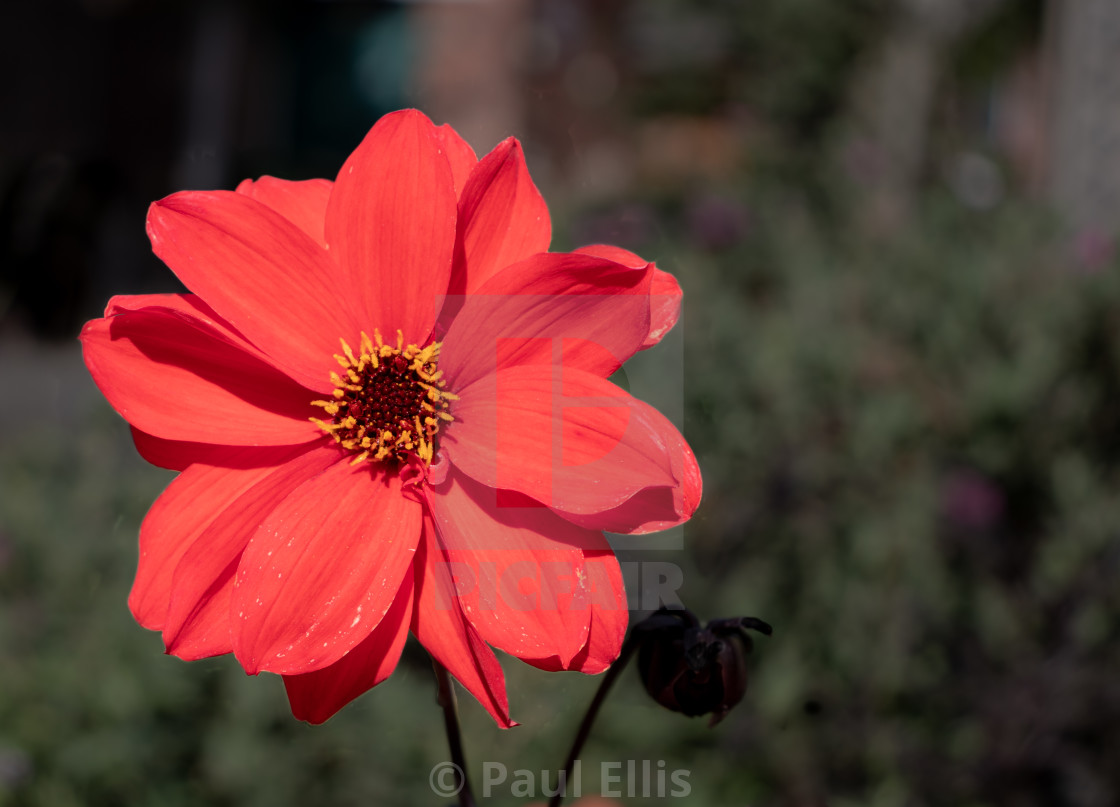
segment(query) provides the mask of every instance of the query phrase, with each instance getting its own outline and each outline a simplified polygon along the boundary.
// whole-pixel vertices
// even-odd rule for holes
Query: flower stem
[[[451,759],[456,768],[458,790],[459,807],[475,807],[475,802],[466,771],[466,763],[462,745],[456,698],[451,677],[445,668],[433,658],[432,662],[438,685],[437,700],[443,711]]]
[[[559,781],[564,783],[564,787],[559,788],[557,793],[551,797],[547,807],[560,807],[574,770],[575,763],[585,742],[589,735],[595,719],[613,684],[629,661],[638,643],[633,631],[622,647],[618,657],[605,674],[598,689],[583,718],[571,747]]]

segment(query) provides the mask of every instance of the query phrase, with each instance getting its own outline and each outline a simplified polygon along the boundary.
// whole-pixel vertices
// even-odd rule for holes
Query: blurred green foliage
[[[883,0],[790,0],[754,3],[746,13],[740,0],[661,0],[629,7],[637,33],[630,37],[637,64],[635,84],[628,102],[635,115],[670,113],[718,114],[727,112],[729,106],[742,105],[760,120],[775,128],[779,137],[795,139],[798,146],[817,144],[826,133],[825,126],[839,111],[847,79],[859,56],[881,34],[888,4]]]
[[[628,672],[605,708],[584,757],[584,792],[595,792],[599,762],[649,759],[691,771],[689,803],[703,805],[1108,805],[1119,796],[1120,747],[1111,741],[1120,712],[1117,647],[1120,418],[1120,272],[1075,262],[1039,212],[1012,206],[981,216],[932,199],[915,230],[891,240],[874,240],[816,222],[787,205],[744,198],[750,227],[715,246],[697,235],[686,209],[661,207],[648,244],[632,244],[678,274],[687,293],[683,324],[686,431],[705,472],[705,502],[686,532],[685,550],[656,555],[684,567],[683,601],[704,618],[749,614],[774,623],[775,637],[757,640],[748,699],[717,728],[658,709]],[[0,477],[0,805],[435,804],[427,772],[447,755],[427,660],[412,646],[394,677],[320,728],[292,720],[278,678],[247,679],[229,658],[186,664],[162,655],[159,638],[134,625],[126,607],[140,518],[171,474],[147,467],[134,455],[123,423],[102,405],[72,432],[33,427],[6,443]],[[506,658],[514,716],[525,726],[500,732],[467,696],[462,707],[477,782],[483,760],[554,772],[598,680],[571,674],[548,675]],[[495,803],[518,803],[504,787]]]
[[[889,242],[823,231],[798,215],[759,208],[752,236],[741,249],[686,262],[689,434],[705,471],[706,503],[689,534],[699,585],[689,591],[715,615],[746,612],[773,621],[776,637],[763,645],[749,715],[720,739],[727,753],[742,753],[760,804],[1105,805],[1120,799],[1120,749],[1114,741],[1120,698],[1116,685],[1120,501],[1120,409],[1120,281],[1114,264],[1090,266],[1068,257],[1052,226],[1038,211],[1013,207],[982,216],[935,198],[912,233]],[[720,803],[752,802],[748,791],[726,791]]]
[[[775,637],[758,641],[746,701],[714,730],[655,706],[630,672],[608,701],[584,754],[584,792],[593,792],[599,762],[648,759],[691,772],[689,804],[872,807],[1109,807],[1120,802],[1119,566],[1120,562],[1120,265],[1103,252],[1078,259],[1044,213],[1012,200],[980,213],[934,193],[896,236],[876,239],[848,226],[850,198],[835,192],[832,135],[854,72],[885,30],[886,0],[663,0],[630,4],[642,47],[626,48],[625,111],[635,117],[711,114],[749,119],[751,175],[699,194],[634,204],[626,217],[584,230],[638,251],[677,274],[684,288],[684,429],[704,469],[705,497],[680,551],[628,555],[677,563],[685,570],[682,598],[701,618],[751,614],[774,624]],[[126,609],[140,519],[172,474],[145,466],[130,445],[125,424],[102,403],[76,422],[6,424],[0,463],[0,806],[441,804],[428,787],[428,770],[447,755],[428,661],[412,643],[394,677],[320,728],[291,719],[279,678],[248,679],[230,658],[186,664],[163,655],[159,637],[136,626]],[[482,760],[554,772],[599,681],[578,675],[549,675],[504,658],[516,729],[500,732],[469,697],[463,698],[464,731],[478,791]],[[980,92],[1039,37],[1039,0],[1016,0],[953,49],[948,79]],[[345,27],[317,29],[312,45],[334,39]],[[90,392],[83,375],[65,380]]]

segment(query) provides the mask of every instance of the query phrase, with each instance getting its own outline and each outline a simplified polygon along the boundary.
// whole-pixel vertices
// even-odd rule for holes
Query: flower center
[[[322,408],[331,420],[311,419],[339,444],[357,455],[351,465],[362,461],[403,463],[413,454],[429,465],[434,455],[434,439],[442,423],[454,420],[446,409],[459,397],[444,389],[445,383],[437,366],[441,343],[432,343],[422,349],[413,344],[404,345],[403,335],[399,330],[396,347],[385,343],[376,328],[373,340],[363,331],[358,356],[344,340],[340,339],[343,353],[334,356],[344,371],[340,374],[332,371],[330,377],[335,386],[331,400],[316,400],[311,403]]]

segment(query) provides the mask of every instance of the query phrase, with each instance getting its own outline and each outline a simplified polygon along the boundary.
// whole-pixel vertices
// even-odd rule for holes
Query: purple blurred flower
[[[7,788],[13,788],[21,783],[29,777],[32,771],[31,760],[27,753],[20,749],[8,746],[0,746],[0,784]]]
[[[1097,273],[1112,263],[1116,255],[1116,242],[1114,237],[1099,230],[1091,228],[1087,228],[1080,231],[1075,238],[1073,247],[1078,266],[1083,271],[1089,273]]]
[[[729,248],[741,242],[747,233],[750,223],[750,218],[747,206],[737,199],[711,194],[707,194],[691,200],[686,211],[686,219],[689,235],[693,243],[702,248],[710,250],[717,250]]]
[[[981,473],[971,470],[958,470],[950,473],[942,484],[941,495],[941,511],[945,518],[956,527],[974,530],[984,530],[995,526],[1003,516],[1005,508],[1004,495],[997,485]]]

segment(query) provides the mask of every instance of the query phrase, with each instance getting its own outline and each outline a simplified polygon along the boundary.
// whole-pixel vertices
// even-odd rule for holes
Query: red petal
[[[85,363],[98,386],[113,407],[130,423],[148,433],[165,439],[238,445],[283,445],[312,441],[322,434],[308,419],[317,412],[310,404],[314,394],[250,353],[245,352],[234,338],[195,318],[168,309],[151,307],[88,322],[81,333]]]
[[[250,675],[263,671],[290,674],[309,672],[333,664],[367,636],[387,612],[412,559],[421,528],[422,505],[402,494],[399,476],[375,472],[365,462],[356,467],[342,461],[304,483],[276,507],[251,538],[239,565],[231,612],[234,616],[234,648],[239,661]]]
[[[141,526],[138,570],[129,598],[129,607],[139,623],[149,629],[162,631],[167,617],[174,571],[182,556],[220,513],[246,491],[272,472],[273,467],[221,468],[197,465],[188,469],[174,479],[149,510]],[[276,462],[282,462],[297,456],[299,450],[288,448],[281,451],[263,449],[264,453]],[[245,460],[261,453],[262,449],[242,448],[237,453]]]
[[[488,711],[500,727],[507,728],[517,724],[510,719],[503,669],[494,654],[463,615],[447,560],[434,535],[434,527],[427,523],[417,550],[415,564],[417,594],[411,624],[411,631],[436,661],[449,671]]]
[[[296,718],[314,724],[323,723],[348,703],[390,676],[399,661],[408,633],[409,623],[413,608],[414,575],[406,574],[388,612],[371,634],[346,655],[328,667],[305,674],[284,676],[284,682],[293,714]]]
[[[326,235],[330,250],[346,279],[365,330],[377,327],[391,341],[399,328],[408,342],[422,344],[427,340],[448,286],[456,224],[456,202],[451,169],[434,126],[421,112],[407,110],[383,116],[341,168],[327,207]]]
[[[192,661],[232,653],[232,623],[229,615],[234,587],[234,581],[238,562],[235,558],[217,574],[209,587],[201,593],[200,598],[191,611],[189,621],[172,632],[164,631],[165,652],[186,661]]]
[[[312,450],[269,469],[269,473],[227,506],[212,513],[212,521],[183,554],[172,577],[170,605],[163,631],[167,653],[189,660],[232,652],[231,599],[234,577],[241,556],[251,536],[285,497],[305,482],[341,460],[340,452],[332,447]]]
[[[534,363],[555,364],[557,351],[561,353],[564,366],[608,376],[639,349],[649,330],[649,291],[652,268],[635,269],[596,257],[559,253],[535,255],[496,274],[474,294],[467,296],[443,340],[440,363],[451,389],[462,388],[499,368]]]
[[[452,468],[444,485],[430,488],[428,503],[441,544],[459,582],[459,599],[469,620],[487,643],[514,656],[536,658],[557,654],[565,665],[586,644],[591,608],[583,561],[583,549],[609,549],[601,533],[578,528],[544,508],[499,507],[494,489],[484,487]]]
[[[505,267],[547,250],[551,239],[551,224],[547,205],[530,177],[521,147],[515,138],[506,138],[478,163],[464,187],[458,206],[458,240],[461,251],[450,290],[452,295],[473,293],[488,279]]]
[[[178,193],[151,205],[148,216],[148,232],[155,252],[187,286],[256,345],[282,365],[287,373],[309,389],[330,391],[331,356],[339,350],[339,337],[356,341],[361,329],[351,312],[337,277],[337,269],[325,250],[281,214],[243,194],[217,191]]]
[[[678,282],[674,276],[655,267],[650,293],[650,325],[649,332],[642,345],[643,350],[658,343],[677,322],[680,316],[682,292]],[[575,253],[594,255],[636,268],[646,266],[647,262],[635,254],[618,247],[606,245],[591,245],[576,249]]]
[[[599,513],[619,506],[641,489],[679,485],[672,469],[672,448],[663,443],[659,423],[652,419],[649,408],[609,382],[582,370],[535,365],[503,369],[460,391],[451,412],[455,419],[443,434],[441,450],[453,464],[484,485],[518,491],[547,506],[569,513]]]
[[[278,212],[321,245],[325,247],[324,225],[328,200],[334,183],[325,179],[314,179],[303,181],[290,181],[262,175],[257,181],[246,179],[237,186],[236,192],[249,196]]]
[[[642,534],[664,530],[687,521],[698,507],[702,496],[702,478],[695,456],[679,430],[661,413],[644,402],[635,400],[635,405],[645,411],[648,422],[657,433],[659,442],[664,445],[670,457],[674,477],[682,483],[672,488],[648,488],[637,493],[633,497],[617,507],[600,513],[588,514],[567,513],[555,508],[560,515],[585,528],[616,533]]]
[[[621,572],[618,562],[612,551],[608,549],[586,553],[585,571],[591,590],[592,615],[588,639],[581,651],[566,665],[556,656],[539,659],[524,659],[528,664],[548,671],[573,670],[590,674],[602,673],[618,658],[624,639],[629,617],[628,605]]]
[[[460,196],[470,174],[479,161],[472,147],[448,124],[436,127],[436,134],[450,165],[456,197]]]

